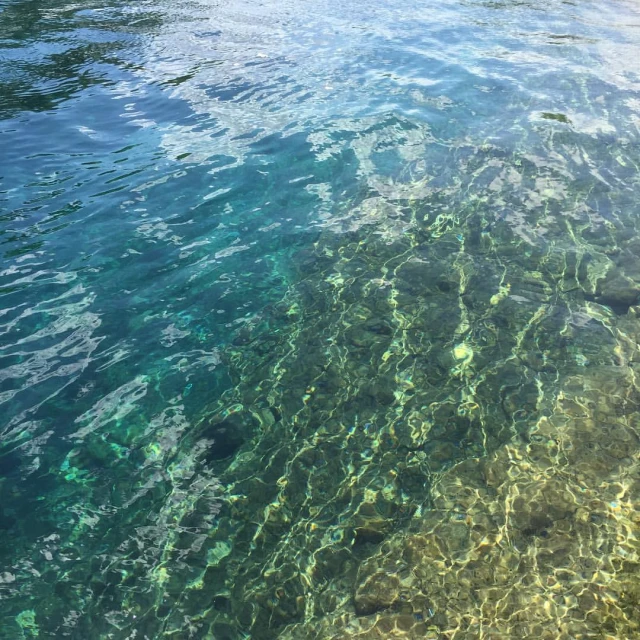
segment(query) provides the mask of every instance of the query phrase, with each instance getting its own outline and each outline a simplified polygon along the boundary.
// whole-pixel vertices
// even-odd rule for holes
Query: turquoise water
[[[23,638],[447,638],[630,638],[640,636],[640,378],[640,184],[640,9],[632,2],[408,2],[143,2],[73,3],[0,0],[0,639]]]

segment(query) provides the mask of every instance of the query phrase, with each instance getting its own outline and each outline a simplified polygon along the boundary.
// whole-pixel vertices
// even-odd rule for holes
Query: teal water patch
[[[386,638],[621,637],[638,634],[638,402],[640,250],[637,230],[640,102],[634,6],[595,2],[578,7],[459,2],[361,5],[212,3],[79,6],[56,2],[43,7],[20,1],[0,4],[0,252],[0,530],[0,638]]]

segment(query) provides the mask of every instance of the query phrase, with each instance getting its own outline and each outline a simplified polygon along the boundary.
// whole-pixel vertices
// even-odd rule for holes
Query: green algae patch
[[[39,636],[39,628],[36,622],[36,612],[32,609],[23,611],[15,617],[16,622],[20,628],[23,638],[35,638]]]

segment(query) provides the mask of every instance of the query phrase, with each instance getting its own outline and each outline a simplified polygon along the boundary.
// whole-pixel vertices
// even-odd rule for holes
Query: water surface
[[[255,638],[548,638],[632,638],[639,632],[640,417],[640,236],[638,232],[640,143],[640,13],[633,2],[341,2],[87,2],[2,0],[0,4],[0,497],[0,638]]]

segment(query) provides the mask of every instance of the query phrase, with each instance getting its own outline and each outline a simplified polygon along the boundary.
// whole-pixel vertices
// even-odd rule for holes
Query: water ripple
[[[593,523],[575,506],[576,532],[584,553],[617,538],[624,554],[637,558],[624,534],[631,503],[623,447],[633,451],[639,273],[637,235],[640,19],[636,5],[625,0],[547,3],[455,0],[390,3],[218,0],[89,3],[0,1],[0,529],[8,542],[0,551],[0,640],[36,637],[328,637],[372,623],[429,633],[425,620],[449,639],[461,621],[487,617],[485,583],[449,617],[433,608],[450,586],[425,594],[441,578],[434,566],[461,567],[476,553],[540,562],[558,551],[568,502],[593,505]],[[575,594],[566,591],[563,605],[533,593],[530,610],[558,630]],[[613,433],[605,465],[591,436],[589,410]],[[564,495],[545,517],[514,512],[519,490],[533,504]],[[622,593],[605,596],[622,635],[633,617]],[[404,581],[412,602],[385,598],[395,580]],[[404,560],[410,555],[426,577],[417,587]],[[578,435],[541,436],[549,420]],[[609,399],[584,400],[616,379]],[[438,546],[419,529],[427,523],[445,540]],[[468,546],[485,528],[497,543]],[[465,472],[481,463],[487,488]],[[482,575],[477,567],[459,575],[462,586]],[[598,485],[590,475],[597,466],[612,472]],[[489,522],[496,513],[510,526],[496,533]],[[561,465],[575,455],[582,477]]]

